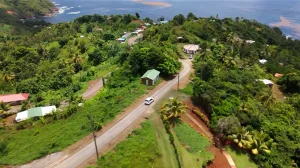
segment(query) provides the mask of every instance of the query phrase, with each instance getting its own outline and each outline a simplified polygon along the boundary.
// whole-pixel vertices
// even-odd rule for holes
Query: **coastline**
[[[299,38],[300,38],[300,24],[294,23],[290,20],[282,16],[280,16],[280,22],[272,23],[268,24],[271,26],[276,27],[286,27],[291,29],[294,30],[295,34],[296,37]]]

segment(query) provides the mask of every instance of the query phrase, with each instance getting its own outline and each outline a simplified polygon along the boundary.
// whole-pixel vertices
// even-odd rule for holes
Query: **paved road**
[[[113,127],[97,138],[97,145],[99,150],[105,146],[130,125],[139,117],[150,108],[154,105],[155,102],[149,106],[147,106],[143,104],[141,104],[115,125]],[[47,166],[47,168],[73,168],[77,167],[85,161],[87,160],[95,154],[95,149],[94,142],[92,142],[82,149],[73,155],[65,159],[59,163],[51,163],[53,164]],[[167,92],[171,90],[173,86],[177,84],[178,80],[179,79],[175,78],[174,79],[165,84],[165,85],[152,95],[148,95],[150,96],[157,100],[161,99]],[[181,60],[183,66],[183,70],[179,73],[180,80],[184,78],[189,72],[191,68],[188,62],[186,62],[190,60]]]
[[[131,46],[135,44],[137,39],[144,37],[143,36],[143,34],[139,34],[136,36],[132,37],[127,40],[129,46],[130,45]]]

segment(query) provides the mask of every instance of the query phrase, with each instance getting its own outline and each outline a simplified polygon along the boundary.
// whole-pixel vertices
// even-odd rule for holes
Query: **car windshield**
[[[148,98],[144,101],[149,101],[153,98]]]

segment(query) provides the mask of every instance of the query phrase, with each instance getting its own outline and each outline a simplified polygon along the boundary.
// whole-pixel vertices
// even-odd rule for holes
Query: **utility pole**
[[[178,84],[177,89],[179,92],[179,74],[181,73],[178,73]]]
[[[93,131],[93,135],[95,146],[96,153],[97,157],[97,159],[99,159],[98,148],[97,149],[96,137],[94,127],[94,123],[93,118],[91,114],[92,113],[88,114],[91,115],[89,117],[91,122],[91,126]]]

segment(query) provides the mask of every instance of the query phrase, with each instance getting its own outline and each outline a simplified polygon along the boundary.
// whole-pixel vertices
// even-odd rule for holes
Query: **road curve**
[[[150,108],[154,105],[155,102],[148,106],[141,104],[121,120],[111,128],[105,132],[105,133],[98,137],[97,138],[97,144],[99,151],[130,125],[139,117]],[[53,163],[47,166],[46,168],[73,168],[77,167],[87,160],[95,154],[95,149],[94,142],[91,142],[91,143],[73,155],[63,160],[59,163]],[[152,95],[148,95],[150,96],[157,100],[161,99],[167,92],[171,90],[174,85],[177,84],[178,80],[177,77],[172,80],[168,82],[162,87],[158,90]],[[189,63],[186,61],[190,61],[188,60],[180,60],[181,63],[182,61],[183,68],[180,73],[179,76],[180,81],[182,79],[188,75],[191,68]]]

